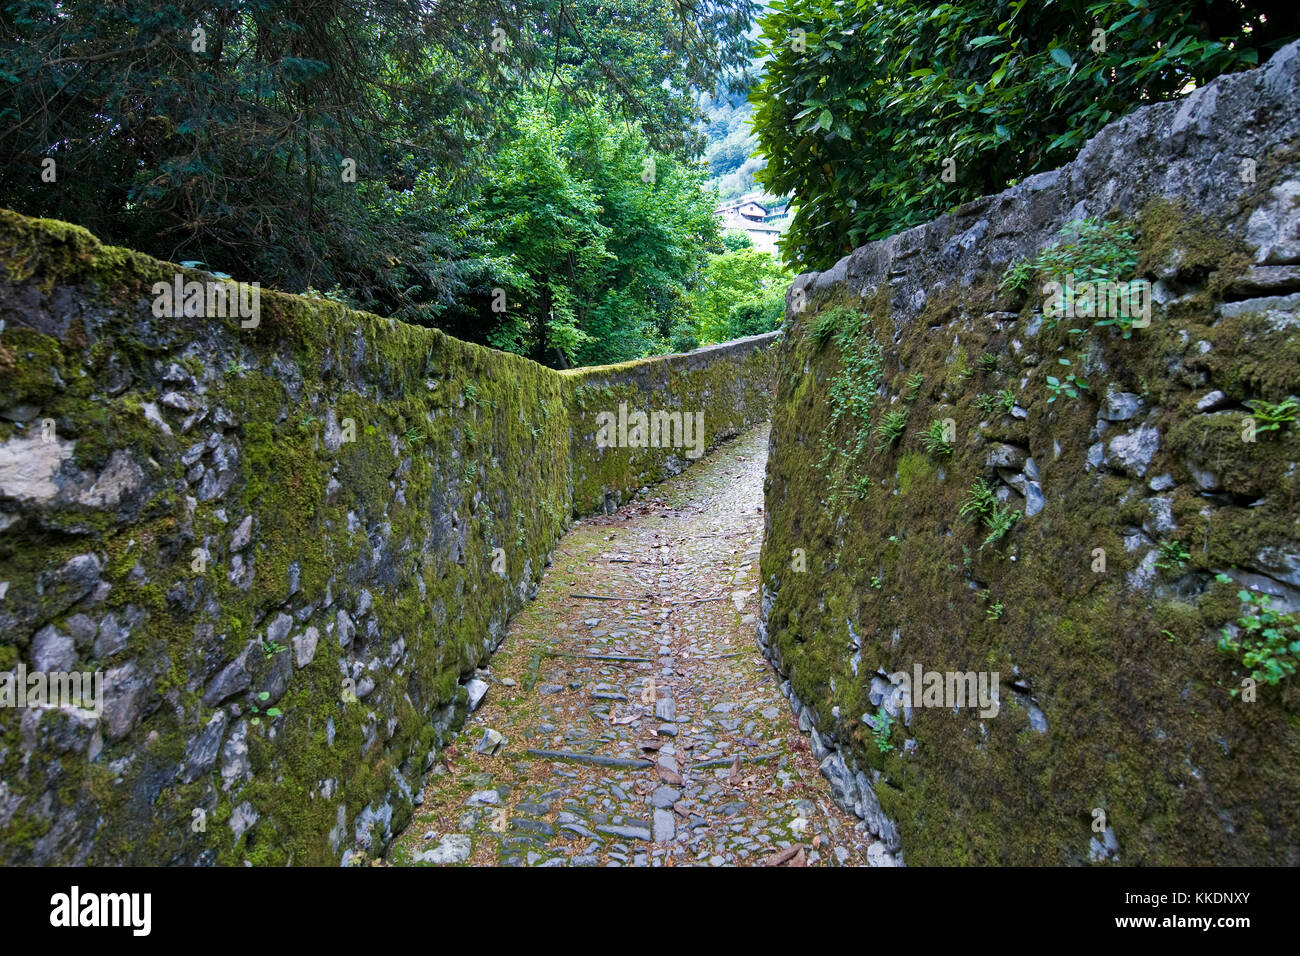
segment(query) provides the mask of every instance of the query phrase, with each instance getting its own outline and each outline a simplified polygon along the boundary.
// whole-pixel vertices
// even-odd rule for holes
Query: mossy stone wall
[[[409,817],[423,777],[468,709],[467,682],[504,636],[508,616],[534,593],[549,552],[572,518],[624,497],[677,466],[673,449],[590,449],[580,386],[628,397],[654,382],[670,402],[703,410],[712,439],[767,414],[770,391],[726,384],[737,375],[771,383],[769,338],[707,353],[568,373],[325,301],[262,291],[258,327],[244,329],[239,318],[155,317],[153,283],[212,277],[102,244],[78,227],[0,212],[0,669],[97,671],[105,675],[103,715],[59,708],[0,708],[0,863],[329,864],[376,854]]]
[[[1256,588],[1281,609],[1300,609],[1300,428],[1294,423],[1243,441],[1253,399],[1276,403],[1300,394],[1300,56],[1293,44],[1256,71],[1220,79],[1180,102],[1150,106],[1104,129],[1070,165],[853,253],[826,273],[800,276],[788,294],[768,469],[762,643],[780,670],[839,798],[881,835],[879,861],[918,864],[1300,864],[1300,675],[1234,698],[1250,669],[1215,646],[1243,610],[1237,590]],[[1006,268],[1058,241],[1065,222],[1087,217],[1127,223],[1135,230],[1139,277],[1152,283],[1151,327],[1122,332],[1088,318],[1045,322],[1039,282],[1019,294],[998,292]],[[924,671],[1000,674],[997,716],[950,706],[897,707],[894,674]],[[1005,513],[1023,512],[1000,541],[960,514],[977,479],[989,483]],[[1091,386],[1077,397],[1054,396],[1047,381],[1077,373]],[[924,437],[931,423],[952,420],[951,454]],[[884,417],[906,412],[902,436],[882,442]]]

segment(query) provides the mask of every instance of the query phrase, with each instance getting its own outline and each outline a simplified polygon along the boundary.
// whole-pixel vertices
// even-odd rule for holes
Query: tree
[[[1169,99],[1220,74],[1247,68],[1300,33],[1300,10],[1293,3],[1204,0],[1066,0],[1046,4],[1015,0],[965,0],[937,5],[919,0],[776,0],[762,21],[761,53],[769,57],[765,76],[751,94],[760,149],[769,162],[756,176],[771,194],[793,194],[797,209],[780,247],[787,262],[824,270],[855,247],[928,220],[964,202],[996,192],[1029,175],[1061,165],[1104,124],[1145,102]]]
[[[720,247],[711,196],[701,188],[703,172],[653,148],[635,124],[619,120],[601,100],[587,107],[549,111],[540,95],[531,93],[516,108],[517,137],[492,157],[473,229],[491,235],[491,245],[507,251],[503,272],[517,277],[506,289],[507,312],[484,315],[489,343],[556,364],[614,362],[665,349],[686,307],[686,294],[706,254]]]
[[[484,171],[517,134],[513,103],[535,90],[549,110],[583,109],[600,100],[619,123],[633,123],[654,147],[684,163],[698,150],[696,96],[749,54],[744,30],[755,7],[753,0],[722,0],[690,7],[666,0],[366,0],[361,4],[333,0],[0,0],[0,203],[28,214],[63,218],[85,225],[104,239],[175,260],[200,260],[215,269],[291,291],[334,288],[366,309],[424,322],[467,322],[483,292],[511,276],[492,230],[471,223]],[[56,180],[41,179],[46,159],[55,161]]]
[[[729,339],[773,330],[779,325],[784,313],[784,293],[793,278],[770,253],[756,251],[751,247],[711,256],[700,280],[690,294],[690,306],[696,329],[695,337],[702,343],[725,341]]]

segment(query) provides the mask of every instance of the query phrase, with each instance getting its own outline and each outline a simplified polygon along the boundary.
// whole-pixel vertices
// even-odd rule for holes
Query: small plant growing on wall
[[[1275,405],[1261,399],[1248,400],[1242,403],[1250,409],[1257,422],[1255,430],[1257,434],[1272,431],[1280,431],[1282,426],[1293,423],[1297,420],[1297,411],[1300,411],[1300,405],[1295,398],[1289,398]]]
[[[940,420],[934,420],[921,436],[922,445],[932,454],[940,456],[947,456],[952,454],[954,449],[949,437],[949,431],[945,423]]]
[[[1241,588],[1236,595],[1247,609],[1237,620],[1238,632],[1234,635],[1229,627],[1224,626],[1217,646],[1221,652],[1240,657],[1242,664],[1251,670],[1250,676],[1255,681],[1275,685],[1295,672],[1300,661],[1300,619],[1295,612],[1283,612],[1272,609],[1273,596]],[[1215,576],[1220,583],[1231,583],[1232,579],[1223,573]],[[1231,691],[1232,696],[1239,696],[1238,688]]]
[[[893,719],[881,706],[875,717],[875,726],[873,730],[873,737],[878,750],[882,755],[891,752],[894,748],[889,739],[892,733],[893,725]]]
[[[1159,552],[1155,567],[1164,571],[1175,571],[1181,569],[1186,562],[1191,556],[1181,542],[1175,540],[1160,542],[1158,550]]]
[[[1047,402],[1052,403],[1063,394],[1072,399],[1077,399],[1083,390],[1089,390],[1090,386],[1082,378],[1071,373],[1063,380],[1051,375],[1046,376],[1046,384],[1052,395]],[[1072,365],[1068,359],[1058,359],[1059,364],[1068,367]]]
[[[910,403],[916,400],[918,396],[924,380],[924,375],[918,372],[913,374],[907,379],[906,386],[905,401]]]
[[[981,478],[976,479],[959,509],[959,514],[969,522],[981,521],[989,532],[979,550],[1002,539],[1022,516],[1019,510],[1012,511],[1009,505],[1000,504],[996,498],[993,486]]]
[[[895,443],[905,430],[906,425],[907,413],[905,409],[900,409],[885,414],[877,427],[877,441],[876,446],[877,450],[883,450]]]

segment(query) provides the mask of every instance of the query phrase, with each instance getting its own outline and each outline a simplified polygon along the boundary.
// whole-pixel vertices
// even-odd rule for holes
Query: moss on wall
[[[43,422],[52,420],[58,457],[45,485],[15,485],[16,466],[0,470],[0,663],[33,665],[33,636],[47,628],[74,645],[75,669],[108,672],[107,708],[98,722],[58,711],[0,710],[0,859],[7,863],[333,863],[357,850],[375,855],[408,818],[420,778],[467,704],[460,682],[488,660],[511,614],[534,592],[552,547],[570,520],[663,475],[672,449],[591,451],[578,394],[636,397],[651,387],[705,413],[711,441],[766,414],[766,339],[712,352],[569,373],[321,300],[262,291],[259,326],[242,329],[239,316],[158,318],[151,313],[153,282],[207,276],[98,243],[85,229],[0,212],[0,449],[36,449]],[[741,386],[730,380],[752,372],[757,384]]]
[[[1175,201],[1151,200],[1134,213],[1143,273],[1168,291],[1151,327],[1124,338],[1115,327],[1069,331],[1091,320],[1043,324],[1038,296],[1017,301],[998,296],[993,269],[947,287],[930,265],[886,266],[888,253],[870,246],[835,273],[806,282],[811,306],[797,313],[780,345],[767,501],[770,521],[761,563],[768,605],[765,625],[775,658],[822,731],[878,777],[873,788],[911,864],[1070,864],[1088,862],[1098,808],[1119,842],[1118,861],[1137,865],[1300,863],[1300,728],[1295,677],[1261,691],[1254,704],[1230,697],[1243,668],[1215,648],[1219,630],[1238,616],[1237,587],[1215,581],[1217,571],[1295,597],[1286,568],[1262,553],[1300,554],[1296,427],[1242,442],[1243,400],[1300,394],[1300,339],[1291,325],[1218,307],[1252,258],[1224,222],[1192,213]],[[907,428],[899,441],[853,455],[847,425],[835,426],[831,388],[852,345],[813,335],[828,310],[848,305],[863,314],[863,335],[884,344],[883,383],[866,426],[875,429],[890,410],[907,409]],[[869,697],[873,675],[912,671],[917,662],[928,671],[1000,671],[1002,708],[996,717],[918,706],[882,754],[864,717],[878,712]],[[977,478],[1002,486],[1007,508],[1025,509],[1025,499],[990,462],[1000,447],[1033,458],[1046,502],[1041,513],[1019,519],[1002,540],[981,548],[987,530],[962,519],[961,508]],[[1088,459],[1140,424],[1158,431],[1159,447],[1143,474]],[[849,455],[848,479],[861,479],[862,494],[836,495],[837,476],[813,466],[829,446]],[[1060,358],[1085,375],[1092,389],[1051,403],[1046,378],[1068,374]],[[921,441],[925,425],[945,418],[955,422],[954,452],[936,455]],[[1134,418],[1098,423],[1107,394],[1123,392],[1140,404]],[[930,293],[920,309],[886,283],[905,269]],[[977,408],[976,399],[1006,389],[1015,395],[1015,410]],[[1156,569],[1162,541],[1184,544],[1187,560]],[[806,553],[807,572],[793,570],[794,549]],[[1034,728],[1029,707],[1039,708],[1047,727]],[[1215,389],[1224,393],[1208,408],[1197,404]],[[1105,549],[1105,571],[1095,571],[1097,548]]]

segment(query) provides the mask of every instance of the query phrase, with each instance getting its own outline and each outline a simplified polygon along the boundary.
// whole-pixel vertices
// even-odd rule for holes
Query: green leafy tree
[[[769,253],[757,251],[750,247],[710,256],[698,283],[689,295],[691,313],[694,318],[697,339],[702,343],[717,342],[773,330],[779,325],[784,313],[784,292],[794,277]]]
[[[536,94],[524,98],[517,111],[515,138],[491,159],[475,227],[490,238],[491,247],[509,250],[499,274],[513,277],[505,288],[507,311],[480,310],[489,343],[557,365],[614,362],[669,348],[674,331],[686,314],[687,294],[706,255],[720,247],[711,195],[701,189],[703,171],[654,150],[636,124],[618,120],[604,103],[552,112]]]
[[[1145,102],[1172,98],[1223,73],[1248,68],[1300,33],[1300,8],[1291,3],[1206,0],[1062,0],[1036,4],[1023,0],[967,0],[939,4],[909,0],[774,0],[761,23],[760,53],[769,58],[765,75],[752,93],[755,131],[768,164],[756,177],[773,195],[793,194],[796,210],[780,248],[788,262],[823,270],[857,246],[930,219],[966,201],[999,191],[1031,174],[1063,165],[1102,126]]]
[[[369,0],[361,5],[334,0],[0,0],[0,205],[84,224],[104,239],[175,260],[199,260],[214,269],[291,291],[330,289],[367,309],[414,321],[447,325],[475,338],[505,335],[481,304],[493,287],[524,286],[503,228],[483,224],[476,204],[495,159],[531,124],[532,95],[557,116],[602,104],[609,121],[635,128],[654,149],[682,164],[699,152],[697,97],[749,58],[745,29],[756,7],[752,0],[728,0],[690,7],[665,0]],[[562,350],[581,351],[586,278],[540,285]],[[577,188],[553,217],[568,229],[549,252],[579,242],[581,229],[571,221],[585,201]],[[55,162],[56,180],[41,178],[46,160]],[[625,290],[629,302],[646,300],[643,288]]]

